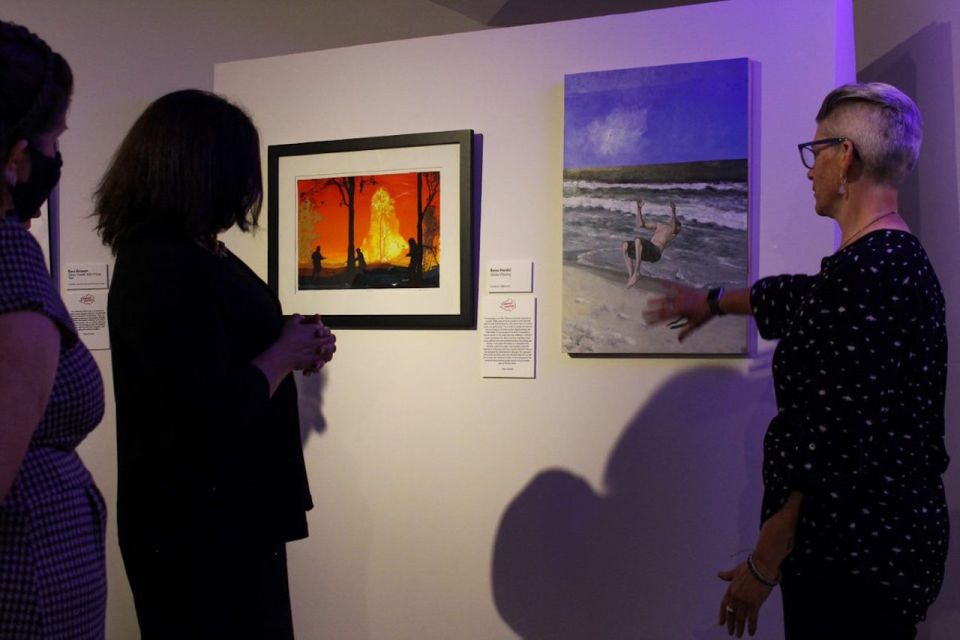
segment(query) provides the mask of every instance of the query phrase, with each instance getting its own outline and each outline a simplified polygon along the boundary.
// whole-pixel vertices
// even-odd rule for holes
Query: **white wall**
[[[475,331],[339,331],[337,356],[321,377],[302,381],[304,415],[319,428],[308,434],[305,451],[316,507],[310,514],[311,537],[289,548],[296,628],[302,638],[384,639],[545,637],[552,638],[725,638],[713,622],[724,586],[713,576],[755,540],[760,490],[760,439],[774,410],[765,360],[571,359],[560,350],[562,90],[565,73],[739,57],[757,61],[758,137],[756,141],[758,216],[754,219],[759,273],[814,271],[833,246],[833,226],[812,214],[811,191],[794,145],[811,137],[818,103],[830,88],[853,77],[850,1],[732,1],[587,20],[379,44],[217,65],[214,86],[249,108],[266,144],[473,128],[483,139],[480,261],[529,257],[535,262],[539,315],[539,377],[531,382],[479,379],[478,337]],[[265,278],[267,235],[229,235],[229,245]],[[765,608],[760,637],[780,638],[778,601]]]
[[[920,237],[936,269],[947,300],[948,340],[951,345],[947,394],[947,444],[954,462],[945,475],[952,530],[946,577],[940,597],[929,612],[929,621],[920,639],[954,637],[960,625],[960,496],[960,435],[957,428],[960,417],[960,266],[956,247],[960,246],[960,192],[958,172],[960,165],[960,50],[960,4],[953,0],[871,0],[856,2],[858,76],[864,81],[886,81],[899,86],[914,97],[924,117],[925,136],[918,168],[902,191],[900,209],[914,232]]]
[[[460,96],[440,105],[438,121],[401,112],[382,132],[439,129],[445,113],[463,113],[454,125],[471,127],[488,136],[484,172],[482,259],[523,255],[537,260],[541,307],[541,378],[531,383],[483,382],[476,377],[475,334],[340,333],[341,352],[326,378],[321,409],[330,429],[306,445],[318,508],[311,514],[313,537],[290,549],[300,638],[498,638],[511,636],[491,607],[491,549],[500,517],[529,480],[545,468],[565,469],[590,481],[586,497],[542,475],[566,503],[584,508],[578,519],[557,508],[540,515],[557,529],[582,520],[603,490],[602,513],[621,526],[594,526],[611,551],[591,564],[593,577],[622,558],[619,585],[598,584],[600,599],[622,590],[637,613],[608,605],[610,620],[636,622],[634,638],[704,637],[719,593],[710,576],[731,551],[751,544],[759,493],[759,440],[771,409],[764,363],[754,363],[760,379],[742,375],[739,363],[721,362],[725,375],[690,361],[569,360],[559,354],[560,174],[561,73],[746,55],[762,62],[761,271],[810,270],[829,248],[824,229],[809,219],[809,193],[798,172],[792,143],[805,137],[820,93],[849,72],[847,58],[828,41],[833,30],[842,43],[848,30],[830,14],[830,2],[800,2],[723,3],[690,13],[652,12],[642,19],[615,18],[612,42],[582,42],[565,31],[519,30],[506,52],[487,54],[505,61],[461,92],[471,79],[447,78]],[[264,3],[257,0],[3,0],[0,17],[30,25],[67,56],[77,75],[77,94],[63,148],[67,163],[62,188],[63,262],[108,259],[89,223],[90,195],[119,139],[148,101],[167,91],[188,86],[211,87],[213,63],[484,27],[425,0],[383,0]],[[960,101],[959,5],[953,0],[856,0],[857,55],[862,67],[904,51],[931,26],[946,43],[946,59],[919,69],[926,92],[938,82],[947,88],[925,100],[957,115]],[[136,638],[135,622],[110,520],[108,638]],[[81,451],[112,505],[115,501],[114,421],[108,392],[108,416]],[[942,226],[928,222],[930,237],[957,247],[956,175],[950,180],[924,182],[923,196]],[[400,363],[376,374],[376,366],[407,361],[441,372],[436,409],[416,422],[401,398],[424,395]],[[920,638],[951,638],[958,624],[957,553],[953,553],[945,591]],[[940,139],[954,155],[960,147],[955,117],[927,123],[927,142]],[[358,122],[326,132],[313,123],[307,139],[369,134]],[[536,587],[498,571],[499,591],[523,603],[518,587]],[[957,461],[957,375],[951,375],[951,449]],[[499,79],[517,66],[524,79],[539,65],[547,75],[522,86]],[[948,474],[952,516],[957,522],[960,469],[955,463]],[[545,597],[551,586],[542,580],[541,604],[528,609],[568,622]],[[262,270],[265,233],[243,249]],[[446,78],[460,40],[440,40],[454,45],[437,56]],[[373,388],[385,383],[391,394],[358,398],[357,388]],[[267,142],[301,140],[299,132],[265,133]],[[110,388],[109,353],[96,356]],[[581,591],[582,612],[603,605]],[[941,278],[956,267],[939,251]],[[769,620],[762,622],[761,637],[778,637]],[[782,73],[791,56],[803,67]],[[531,539],[550,536],[531,524]],[[547,42],[516,43],[537,34]],[[466,69],[495,66],[469,60]]]
[[[702,406],[716,408],[712,428],[703,429],[685,424],[690,411],[681,392],[680,412],[673,412],[680,437],[672,438],[674,430],[659,430],[654,434],[642,430],[649,418],[666,420],[653,406],[671,397],[658,386],[674,372],[699,368],[691,362],[655,361],[568,361],[550,346],[559,335],[559,279],[556,271],[538,271],[538,292],[541,297],[541,378],[533,384],[512,384],[456,378],[442,388],[465,394],[465,410],[479,406],[504,407],[509,417],[501,424],[473,415],[452,422],[459,430],[440,438],[420,424],[411,427],[408,420],[396,427],[396,437],[404,439],[390,465],[384,466],[383,474],[411,458],[419,465],[426,447],[446,456],[448,465],[461,467],[456,474],[471,472],[469,478],[448,489],[439,488],[426,492],[420,500],[408,500],[409,518],[417,518],[427,511],[423,503],[441,490],[478,503],[464,526],[477,521],[485,533],[497,525],[490,523],[491,514],[505,509],[504,501],[517,495],[523,483],[542,467],[562,467],[585,476],[599,489],[606,462],[623,459],[623,452],[634,454],[633,468],[641,466],[634,461],[681,451],[688,453],[675,461],[684,471],[695,463],[717,474],[721,498],[714,513],[720,514],[714,528],[718,533],[728,529],[731,518],[738,523],[737,545],[749,540],[754,526],[758,456],[757,443],[765,423],[769,397],[755,404],[754,415],[745,406],[736,414],[725,415],[725,408],[734,404],[711,393],[700,395]],[[322,3],[286,3],[282,6],[250,0],[199,2],[176,0],[160,4],[141,0],[4,0],[0,16],[30,25],[70,59],[78,78],[77,96],[71,116],[71,128],[62,141],[67,163],[62,189],[63,262],[109,259],[87,220],[90,195],[113,150],[135,116],[150,100],[166,91],[187,86],[211,87],[211,67],[215,62],[415,36],[478,29],[483,27],[431,3],[412,0],[365,0],[362,5],[346,0],[333,0]],[[314,513],[314,539],[297,552],[304,567],[297,583],[319,591],[320,599],[298,596],[298,621],[302,637],[311,638],[315,629],[336,637],[372,637],[367,617],[395,622],[392,609],[381,607],[377,598],[396,597],[382,575],[384,561],[377,558],[399,556],[388,549],[374,557],[362,540],[389,533],[386,513],[377,511],[364,520],[360,498],[384,492],[380,481],[369,468],[395,441],[365,427],[364,420],[381,419],[389,412],[387,399],[367,402],[364,410],[351,417],[348,406],[333,412],[334,404],[347,403],[346,392],[335,394],[329,390],[354,385],[360,376],[343,370],[354,365],[345,355],[347,344],[358,343],[350,353],[363,356],[356,364],[357,368],[376,357],[370,354],[381,348],[386,356],[421,358],[418,348],[428,342],[431,352],[441,352],[452,337],[432,334],[423,339],[407,336],[399,346],[394,335],[353,337],[341,334],[342,350],[325,391],[327,402],[321,407],[330,426],[329,434],[308,443],[315,493],[324,501]],[[939,269],[949,300],[960,299],[955,278],[946,283],[948,275],[957,271],[951,248],[957,246],[958,234],[956,155],[960,142],[955,122],[960,98],[960,51],[957,47],[960,6],[951,0],[856,0],[857,55],[861,69],[880,63],[876,73],[883,73],[885,64],[898,59],[921,61],[913,70],[915,84],[922,94],[916,96],[927,117],[925,156],[939,140],[938,156],[921,160],[921,173],[927,173],[917,198],[922,198],[922,211],[931,213],[919,231]],[[821,239],[805,239],[816,248],[808,252],[790,250],[791,238],[808,230],[785,220],[794,216],[803,222],[808,209],[800,205],[808,194],[800,180],[780,192],[769,185],[769,174],[784,173],[794,167],[791,151],[797,125],[802,129],[826,79],[818,76],[810,87],[798,85],[795,93],[763,89],[764,159],[761,216],[761,270],[765,273],[783,269],[812,270],[812,261],[824,251]],[[495,209],[488,198],[484,202],[484,258],[525,254],[535,258],[540,269],[559,262],[560,228],[543,221],[559,208],[559,153],[560,85],[558,80],[546,100],[549,122],[540,125],[550,129],[547,152],[537,151],[554,164],[548,169],[542,163],[536,180],[555,180],[552,204],[535,213],[535,221],[524,221],[530,211],[513,206]],[[671,53],[696,41],[708,48],[707,44],[726,39],[727,55],[749,55],[769,64],[776,56],[770,50],[795,12],[806,12],[801,3],[780,15],[783,3],[777,3],[778,16],[770,16],[770,9],[759,3],[731,28],[724,22],[716,23],[724,28],[704,39],[705,24],[689,30],[679,28],[673,20],[666,32],[654,33],[645,28],[634,34],[637,51],[624,66],[679,61]],[[824,53],[822,36],[831,30],[832,18],[819,19],[823,6],[817,5],[783,44],[783,53],[802,59],[807,72],[830,75],[828,57],[835,54],[841,79],[847,62],[842,50]],[[670,503],[654,495],[667,489],[675,479],[674,494],[704,506],[709,499],[699,494],[710,475],[702,470],[692,489],[680,490],[680,482],[691,483],[690,476],[666,469],[663,461],[654,459],[654,471],[640,469],[634,479],[661,514],[653,520],[662,527],[673,522],[661,513]],[[112,400],[108,397],[108,414],[102,426],[81,450],[112,505],[115,498]],[[129,597],[115,544],[110,542],[110,602],[108,630],[109,638],[135,638],[136,634]],[[920,638],[948,638],[960,620],[957,554],[952,554],[943,596],[931,611],[931,619]],[[489,618],[489,595],[483,585],[480,599],[457,598],[465,609],[480,603],[478,614],[465,614],[470,621],[442,636],[447,637],[498,637],[509,634],[495,631],[484,636],[482,620],[499,629]],[[454,572],[467,563],[476,584],[478,567],[489,552],[476,540],[486,533],[472,534],[463,542],[457,532],[439,549],[449,548],[461,560],[447,565]],[[674,531],[651,540],[644,536],[635,555],[646,563],[653,552],[671,558],[696,544],[686,531]],[[809,101],[786,114],[791,119],[779,142],[771,142],[772,128],[766,116],[785,107],[801,93],[809,92]],[[449,357],[430,356],[423,365],[475,363],[473,347],[450,352]],[[487,450],[498,439],[503,445],[494,465],[487,464],[493,456],[485,453],[474,463],[464,463],[475,440],[481,442]],[[957,489],[960,485],[960,469],[955,463],[947,475],[951,511],[955,521],[960,513]],[[699,562],[685,561],[679,566],[671,565],[662,574],[691,576],[694,581],[703,581],[704,571]],[[438,588],[432,587],[421,600],[436,602],[444,610],[458,607],[447,597],[435,593],[446,590],[454,579],[445,575]],[[395,474],[410,485],[440,476],[441,461],[413,473]],[[958,389],[957,376],[951,376],[948,412],[950,426],[956,425]],[[514,231],[508,226],[519,221],[523,232],[529,235],[531,227],[540,242],[529,251],[526,237],[513,238]],[[655,591],[663,585],[653,580],[655,586],[641,589],[641,602],[659,606]],[[489,133],[493,128],[483,123],[490,119],[469,115],[462,124]],[[716,564],[717,548],[726,545],[724,541],[707,543],[710,569]],[[606,59],[596,66],[571,64],[558,73],[608,67]],[[460,505],[449,515],[431,517],[449,528],[455,514],[470,508]],[[715,592],[705,587],[695,599],[713,607]],[[108,353],[97,354],[109,388],[110,372]],[[659,623],[652,623],[639,637],[660,637]],[[957,460],[957,440],[954,426],[947,443]],[[770,155],[770,148],[784,145],[782,163]],[[485,184],[489,187],[492,159],[485,163]],[[332,514],[331,523],[322,529],[315,521]],[[954,170],[952,179],[943,180],[937,171]],[[322,456],[322,473],[315,459],[318,449],[326,449]],[[344,529],[337,526],[337,517],[350,516]],[[929,62],[929,47],[944,54]],[[501,192],[508,179],[506,170],[500,170]],[[388,494],[370,502],[375,507],[392,496]],[[655,434],[672,442],[649,443]],[[415,491],[417,487],[395,488],[397,494]],[[846,32],[841,20],[837,29],[841,42]],[[760,74],[763,81],[771,80],[769,67]],[[954,321],[950,323],[951,339],[960,324]],[[771,229],[768,220],[775,214],[778,227]],[[378,637],[403,637],[384,630]],[[929,113],[932,108],[941,111],[932,122]],[[670,619],[676,621],[676,606],[670,606]],[[698,46],[690,46],[690,60],[701,57],[693,55]],[[702,608],[689,604],[688,616]],[[526,200],[544,202],[542,193]],[[638,433],[642,441],[640,447],[632,446]],[[784,263],[771,264],[782,252]],[[702,531],[702,522],[693,521],[696,531]],[[581,389],[576,401],[566,397]],[[360,431],[343,432],[356,423]],[[418,532],[414,523],[402,530]],[[605,486],[608,498],[618,493]],[[445,416],[454,412],[448,406],[440,414]],[[668,391],[676,391],[677,384],[666,384]],[[738,418],[747,413],[746,428]],[[765,52],[761,58],[752,51],[759,48]],[[116,540],[111,519],[111,541]],[[672,631],[663,631],[663,637],[671,637]],[[286,21],[278,28],[278,16]],[[471,491],[459,491],[469,483]],[[960,546],[956,536],[951,547]],[[494,242],[504,249],[491,249]],[[464,553],[474,548],[484,552]],[[482,79],[493,84],[495,77]],[[328,137],[340,137],[338,130]],[[457,345],[464,338],[454,336]],[[613,452],[606,450],[616,441]],[[359,531],[363,537],[351,539]],[[340,559],[330,557],[335,550]],[[697,429],[688,434],[683,428]],[[437,566],[429,561],[423,567]],[[344,453],[346,445],[355,447]],[[957,349],[950,364],[955,364]]]
[[[172,90],[188,87],[212,89],[214,64],[218,62],[357,43],[485,28],[480,24],[425,0],[365,0],[361,11],[352,0],[331,0],[320,3],[305,2],[279,12],[276,4],[250,0],[163,0],[4,0],[0,5],[0,19],[21,23],[31,28],[68,59],[75,74],[76,90],[69,118],[69,130],[60,141],[65,163],[60,189],[61,219],[61,263],[110,261],[109,251],[101,245],[90,218],[92,194],[112,154],[129,127],[150,101]],[[81,453],[112,509],[116,499],[115,423],[109,351],[95,352],[107,389],[107,414],[102,424],[81,447]],[[138,638],[132,602],[116,543],[115,519],[110,518],[108,532],[108,639]]]

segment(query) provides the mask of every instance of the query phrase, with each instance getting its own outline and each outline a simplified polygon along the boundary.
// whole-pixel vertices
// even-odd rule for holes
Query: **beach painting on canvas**
[[[749,59],[736,59],[574,74],[565,76],[563,208],[563,351],[570,354],[702,355],[740,355],[748,353],[747,318],[727,316],[713,319],[680,343],[675,329],[667,325],[647,326],[641,315],[647,301],[671,282],[698,288],[747,286],[750,268],[749,247],[750,198],[748,162],[750,120]]]

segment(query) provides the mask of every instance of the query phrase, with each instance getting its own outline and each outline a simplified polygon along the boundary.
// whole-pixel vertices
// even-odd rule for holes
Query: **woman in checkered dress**
[[[90,639],[103,637],[106,593],[104,539],[106,517],[103,499],[74,449],[99,422],[103,413],[103,387],[96,363],[80,341],[75,328],[49,277],[40,247],[26,229],[59,179],[61,162],[55,142],[66,127],[65,118],[72,91],[72,74],[66,61],[26,28],[0,21],[0,148],[4,170],[0,183],[0,638],[7,640],[32,639]]]

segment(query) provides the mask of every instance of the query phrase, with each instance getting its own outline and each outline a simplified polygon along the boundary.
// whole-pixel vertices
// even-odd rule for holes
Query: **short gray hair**
[[[898,188],[916,165],[922,140],[922,118],[916,105],[908,96],[892,85],[877,82],[873,83],[851,83],[834,89],[825,98],[816,119],[823,135],[849,138],[853,143],[863,163],[866,176],[876,182]]]

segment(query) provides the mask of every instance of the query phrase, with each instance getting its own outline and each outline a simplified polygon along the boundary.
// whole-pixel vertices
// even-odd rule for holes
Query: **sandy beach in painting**
[[[563,348],[566,353],[627,354],[744,354],[747,346],[747,319],[725,318],[712,321],[681,343],[676,342],[677,331],[661,326],[649,327],[643,324],[641,313],[648,297],[668,281],[700,289],[721,286],[728,288],[746,287],[748,279],[748,190],[746,180],[730,180],[718,170],[746,172],[746,161],[732,161],[724,164],[690,163],[677,170],[677,178],[690,177],[680,170],[699,169],[703,175],[698,182],[648,181],[640,173],[651,168],[617,169],[597,173],[603,180],[568,179],[564,183],[564,299]],[[682,230],[657,262],[642,262],[643,279],[630,289],[625,288],[627,275],[621,245],[638,237],[651,237],[653,230],[637,228],[636,203],[642,199],[648,222],[670,224],[670,203],[675,203]]]
[[[733,317],[716,318],[691,335],[682,344],[677,341],[677,331],[663,326],[648,326],[643,322],[642,312],[649,298],[661,291],[660,280],[644,278],[635,286],[629,289],[625,288],[626,274],[619,280],[608,271],[567,263],[563,269],[563,324],[562,335],[564,352],[573,353],[614,354],[618,353],[673,354],[742,354],[746,348],[746,319]]]

